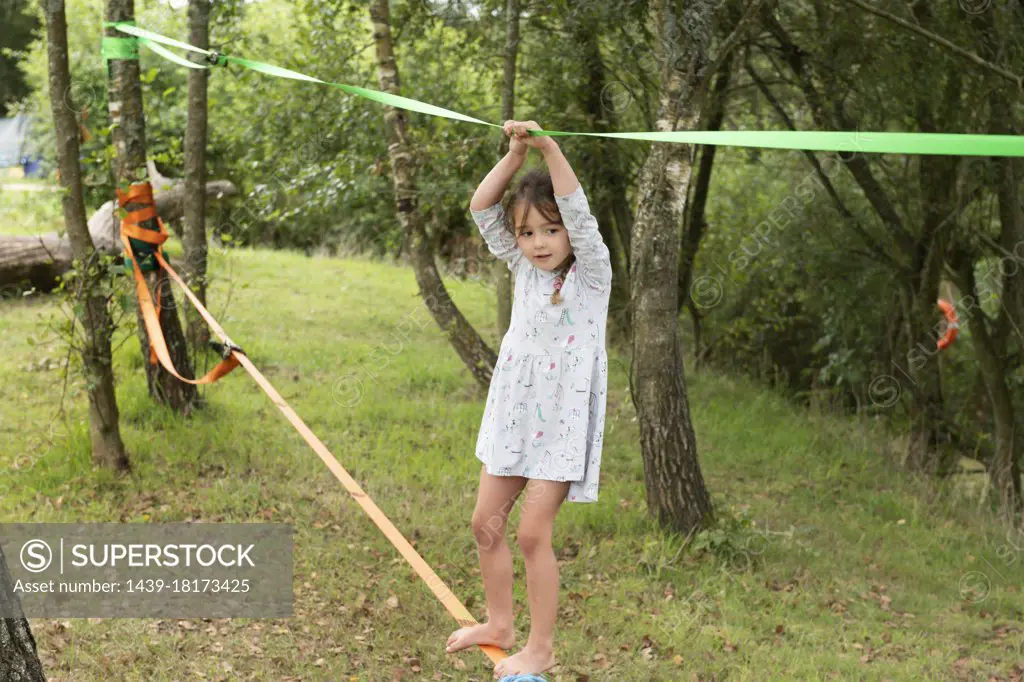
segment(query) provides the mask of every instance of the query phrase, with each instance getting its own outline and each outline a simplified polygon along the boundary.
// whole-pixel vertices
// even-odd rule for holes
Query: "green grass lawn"
[[[648,521],[636,416],[628,395],[627,358],[610,349],[610,388],[599,504],[565,504],[554,529],[562,586],[553,680],[1019,680],[1024,666],[1021,557],[989,514],[894,471],[895,446],[876,423],[808,413],[742,379],[686,369],[703,473],[724,525],[700,540],[714,551],[692,551]],[[445,655],[444,642],[457,623],[242,369],[203,391],[209,406],[186,421],[169,414],[148,399],[138,341],[127,325],[117,329],[116,369],[122,433],[135,469],[121,480],[91,465],[83,388],[73,376],[65,390],[59,367],[67,351],[47,326],[64,318],[51,296],[0,300],[0,520],[7,522],[281,522],[295,526],[295,617],[288,619],[32,619],[31,624],[50,680],[491,680],[491,664],[477,648]],[[370,260],[311,258],[285,252],[244,249],[212,252],[211,309],[222,325],[477,618],[487,616],[470,524],[480,467],[473,453],[484,398],[425,309],[410,269]],[[492,288],[487,283],[446,279],[454,301],[494,348],[497,341]],[[524,565],[514,542],[518,506],[509,518],[516,564],[517,640],[525,644],[528,628]]]

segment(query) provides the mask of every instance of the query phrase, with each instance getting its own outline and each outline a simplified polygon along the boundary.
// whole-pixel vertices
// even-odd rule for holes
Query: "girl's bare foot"
[[[539,649],[533,648],[529,645],[513,656],[501,661],[495,666],[494,675],[497,679],[510,675],[531,674],[541,674],[556,664],[556,660],[551,649]]]
[[[505,650],[511,648],[515,641],[515,632],[510,628],[501,628],[494,626],[489,622],[461,628],[453,632],[448,639],[446,645],[446,652],[451,653],[478,644],[484,644],[493,645]]]

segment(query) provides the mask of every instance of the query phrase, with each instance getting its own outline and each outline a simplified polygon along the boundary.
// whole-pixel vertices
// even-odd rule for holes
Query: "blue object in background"
[[[20,162],[23,168],[24,177],[45,177],[45,172],[42,167],[42,157],[38,156],[33,157],[23,156]]]
[[[500,679],[499,682],[547,682],[544,678],[531,674],[526,674],[522,675],[512,675],[506,676]]]

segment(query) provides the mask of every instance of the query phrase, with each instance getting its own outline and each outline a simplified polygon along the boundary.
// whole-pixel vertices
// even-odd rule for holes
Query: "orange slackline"
[[[133,262],[137,287],[151,341],[154,345],[157,359],[176,377],[181,378],[173,369],[147,287],[130,246],[128,236],[159,245],[154,255],[159,264],[182,290],[210,327],[224,342],[225,361],[221,363],[203,379],[188,383],[210,383],[240,364],[247,371],[330,470],[420,577],[461,627],[479,624],[452,591],[418,553],[394,525],[348,473],[323,443],[308,427],[253,364],[240,348],[233,343],[218,323],[163,257],[160,246],[168,237],[166,230],[156,214],[155,205],[130,213],[122,223],[122,239]],[[127,194],[118,193],[122,206],[128,202],[152,204],[152,191],[149,184],[133,185]],[[500,647],[478,643],[479,648],[496,664],[508,657]],[[160,232],[139,228],[137,222],[155,216],[160,223]],[[208,378],[229,362],[229,367],[213,378]]]

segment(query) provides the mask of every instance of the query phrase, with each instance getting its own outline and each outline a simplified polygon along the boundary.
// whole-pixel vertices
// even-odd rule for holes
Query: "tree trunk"
[[[14,590],[14,583],[8,569],[2,547],[0,547],[0,614],[15,614],[19,617],[0,618],[0,682],[45,682],[46,678],[38,656],[36,643],[27,620],[23,617],[21,605]],[[46,11],[48,20],[57,7],[63,17],[63,0],[47,0]]]
[[[703,314],[699,307],[711,307],[719,301],[712,299],[695,301],[691,291],[694,262],[707,227],[706,208],[717,145],[703,145],[700,152],[700,160],[692,204],[686,214],[679,267],[679,313],[684,305],[688,309],[693,325],[695,371],[700,369],[702,363],[701,336]],[[717,76],[711,96],[706,125],[701,125],[701,130],[719,130],[724,119],[725,107],[732,70],[732,55],[727,55]]]
[[[0,288],[18,288],[26,283],[40,291],[51,291],[58,283],[59,277],[71,267],[73,256],[70,240],[55,232],[37,236],[0,236]],[[88,230],[93,246],[101,254],[117,255],[122,251],[123,245],[119,238],[119,222],[114,216],[115,201],[108,201],[89,217]],[[179,184],[162,191],[155,188],[154,198],[158,211],[166,222],[179,219],[183,216],[184,188]],[[206,196],[210,198],[220,198],[237,194],[235,186],[230,181],[213,181],[206,183]]]
[[[956,223],[955,216],[961,210],[954,193],[962,157],[933,155],[923,155],[918,159],[919,185],[924,193],[924,212],[922,228],[911,256],[913,302],[910,321],[911,345],[907,357],[913,379],[907,461],[911,468],[926,473],[949,474],[955,467],[955,453],[947,446],[948,430],[945,426],[944,402],[941,390],[939,363],[935,360],[922,362],[926,355],[937,354],[935,330],[939,315],[936,307],[943,264],[946,259],[951,228]],[[923,133],[937,133],[951,121],[955,121],[963,98],[961,72],[953,68],[950,72],[940,107],[933,103],[934,93],[919,99],[916,104],[918,123]],[[932,7],[917,4],[911,11],[923,27],[932,22]],[[922,77],[927,77],[923,70],[934,68],[929,63],[918,61],[911,63],[922,69]]]
[[[633,354],[630,378],[631,394],[638,416],[648,510],[661,525],[689,535],[713,519],[713,507],[698,463],[696,441],[690,416],[677,323],[680,232],[692,170],[693,145],[654,143],[641,172],[637,212],[631,239],[631,293],[634,321]],[[685,43],[682,54],[675,54],[676,36],[667,32],[680,25],[671,0],[650,0],[650,14],[657,28],[661,81],[656,130],[696,129],[700,105],[693,96],[700,83],[700,70],[708,63],[707,44],[698,38]],[[691,11],[711,13],[711,7],[702,5]]]
[[[1017,514],[1018,522],[1024,528],[1024,494],[1022,488],[1020,458],[1021,446],[1015,438],[1016,429],[1015,412],[1011,403],[1008,416],[1003,425],[1004,437],[1008,439],[1006,447],[998,452],[992,475],[992,481],[999,491],[1004,508]],[[1022,175],[1020,171],[1021,164],[1014,158],[1002,158],[998,160],[1000,170],[998,194],[1002,227],[1001,241],[1006,249],[1011,251],[1024,241],[1024,211],[1021,207],[1019,192]],[[1024,283],[1018,272],[1004,277],[1002,290],[1008,305],[1004,306],[1003,315],[1009,321],[1018,326],[1024,321]],[[1004,385],[1012,369],[1005,367],[1001,380]],[[997,420],[997,444],[999,424]],[[1008,396],[1012,402],[1012,392]]]
[[[938,296],[942,265],[946,256],[946,237],[941,225],[940,207],[948,206],[948,202],[938,198],[934,189],[925,190],[936,200],[926,211],[920,247],[913,263],[914,274],[903,292],[907,301],[906,332],[909,345],[906,356],[911,384],[909,388],[912,397],[909,413],[910,424],[905,464],[911,470],[934,475],[948,473],[954,464],[951,450],[943,444],[944,403],[941,390],[941,377],[937,346],[939,315],[936,303]],[[923,177],[922,186],[926,188],[941,188],[945,183],[928,173],[932,176],[928,185]]]
[[[413,161],[406,139],[407,122],[405,110],[387,106],[384,117],[398,219],[404,230],[415,275],[424,303],[482,389],[488,389],[496,360],[496,355],[485,343],[453,303],[437,271],[432,251],[420,216],[417,211],[418,195],[415,185]],[[380,89],[391,94],[400,95],[399,75],[393,52],[390,30],[388,0],[373,0],[370,6],[376,49]]]
[[[183,238],[183,278],[202,303],[206,305],[207,273],[207,239],[205,225],[205,201],[204,188],[206,184],[205,153],[207,134],[207,88],[209,71],[205,69],[190,69],[188,76],[188,121],[185,134],[184,155],[185,160],[184,177],[185,200]],[[190,44],[205,49],[209,46],[209,30],[210,0],[189,0]],[[196,357],[209,342],[209,329],[196,308],[190,305],[184,307],[189,348]]]
[[[925,279],[919,287],[905,287],[903,292],[905,304],[905,328],[910,347],[906,354],[906,367],[899,368],[907,374],[910,382],[909,431],[904,464],[910,470],[931,474],[949,471],[949,454],[940,455],[943,450],[940,436],[941,426],[945,417],[940,380],[940,373],[934,329],[938,315],[936,305],[938,289],[938,280]],[[929,296],[929,290],[933,290],[933,295]]]
[[[621,336],[628,344],[632,344],[632,327],[630,304],[629,246],[632,221],[627,196],[628,170],[623,151],[625,147],[614,140],[597,138],[583,148],[589,152],[599,154],[598,160],[591,156],[583,160],[587,186],[591,188],[592,203],[602,237],[609,249],[613,273],[608,316],[610,325],[609,340]],[[572,40],[579,45],[583,56],[582,106],[588,117],[588,128],[598,132],[614,131],[619,128],[616,107],[607,103],[606,67],[602,58],[598,36],[593,30],[592,22],[598,20],[585,13],[573,16],[571,31]]]
[[[74,280],[75,293],[80,310],[78,315],[84,329],[83,367],[89,401],[89,418],[92,460],[102,467],[117,470],[129,470],[130,465],[119,431],[119,414],[116,400],[111,348],[112,324],[102,286],[108,277],[108,271],[94,247],[87,228],[79,162],[79,129],[73,113],[74,107],[65,104],[65,95],[71,91],[65,15],[63,0],[50,0],[46,4],[47,42],[50,100],[55,130],[57,159],[60,170],[63,215],[71,252],[80,265],[82,275]]]
[[[506,0],[506,40],[504,53],[501,121],[514,119],[516,67],[519,43],[520,1],[516,0]],[[497,301],[497,323],[499,344],[509,329],[512,310],[513,286],[513,274],[503,261],[496,260],[492,266],[496,283]],[[509,147],[509,138],[501,132],[497,153],[499,159],[504,157]]]
[[[54,232],[38,236],[0,236],[0,288],[13,290],[26,286],[30,286],[40,291],[51,291],[57,284],[60,276],[70,268],[73,258],[70,241]]]
[[[988,467],[991,485],[997,490],[1002,508],[1019,520],[1021,513],[1021,484],[1019,462],[1020,446],[1016,439],[1016,420],[1011,389],[1007,381],[1008,372],[1002,354],[990,332],[990,321],[982,309],[974,274],[976,262],[965,250],[960,250],[950,259],[960,278],[959,284],[966,295],[960,298],[967,303],[959,308],[970,329],[973,346],[992,411],[995,425],[995,454]]]
[[[1018,259],[1017,250],[1024,241],[1024,211],[1021,206],[1019,192],[1024,175],[1019,160],[1009,157],[994,159],[997,169],[997,195],[1001,228],[999,241],[1003,255],[996,270],[1002,277],[1000,290],[1002,303],[991,339],[994,354],[999,363],[995,390],[986,382],[995,421],[996,449],[989,471],[991,484],[997,490],[1003,511],[1024,528],[1024,497],[1021,478],[1021,447],[1016,438],[1016,411],[1007,378],[1015,372],[1018,361],[1008,361],[1009,330],[1019,330],[1024,321],[1024,282],[1018,262],[1011,269],[1006,258]],[[998,61],[1008,46],[1015,29],[1012,17],[996,13],[1008,10],[996,10],[971,19],[980,33],[979,52],[988,61]],[[993,115],[991,130],[993,134],[1017,134],[1014,110],[1006,89],[996,85],[989,94],[989,108]]]
[[[115,174],[119,188],[127,192],[132,184],[149,182],[146,161],[145,125],[138,59],[109,59],[108,64],[108,104],[112,127],[112,139],[116,153]],[[186,343],[167,275],[162,269],[143,273],[155,300],[159,295],[160,305],[159,319],[171,360],[178,373],[187,378],[194,378]],[[150,364],[150,344],[142,315],[141,306],[137,306],[138,332],[150,395],[156,400],[185,415],[190,413],[198,395],[196,386],[179,381],[158,363]],[[105,19],[109,22],[134,21],[134,0],[107,0]],[[156,219],[152,218],[139,224],[145,229],[159,230]],[[106,36],[121,38],[125,35],[109,27]],[[130,203],[124,207],[128,212],[142,208],[140,204]]]

